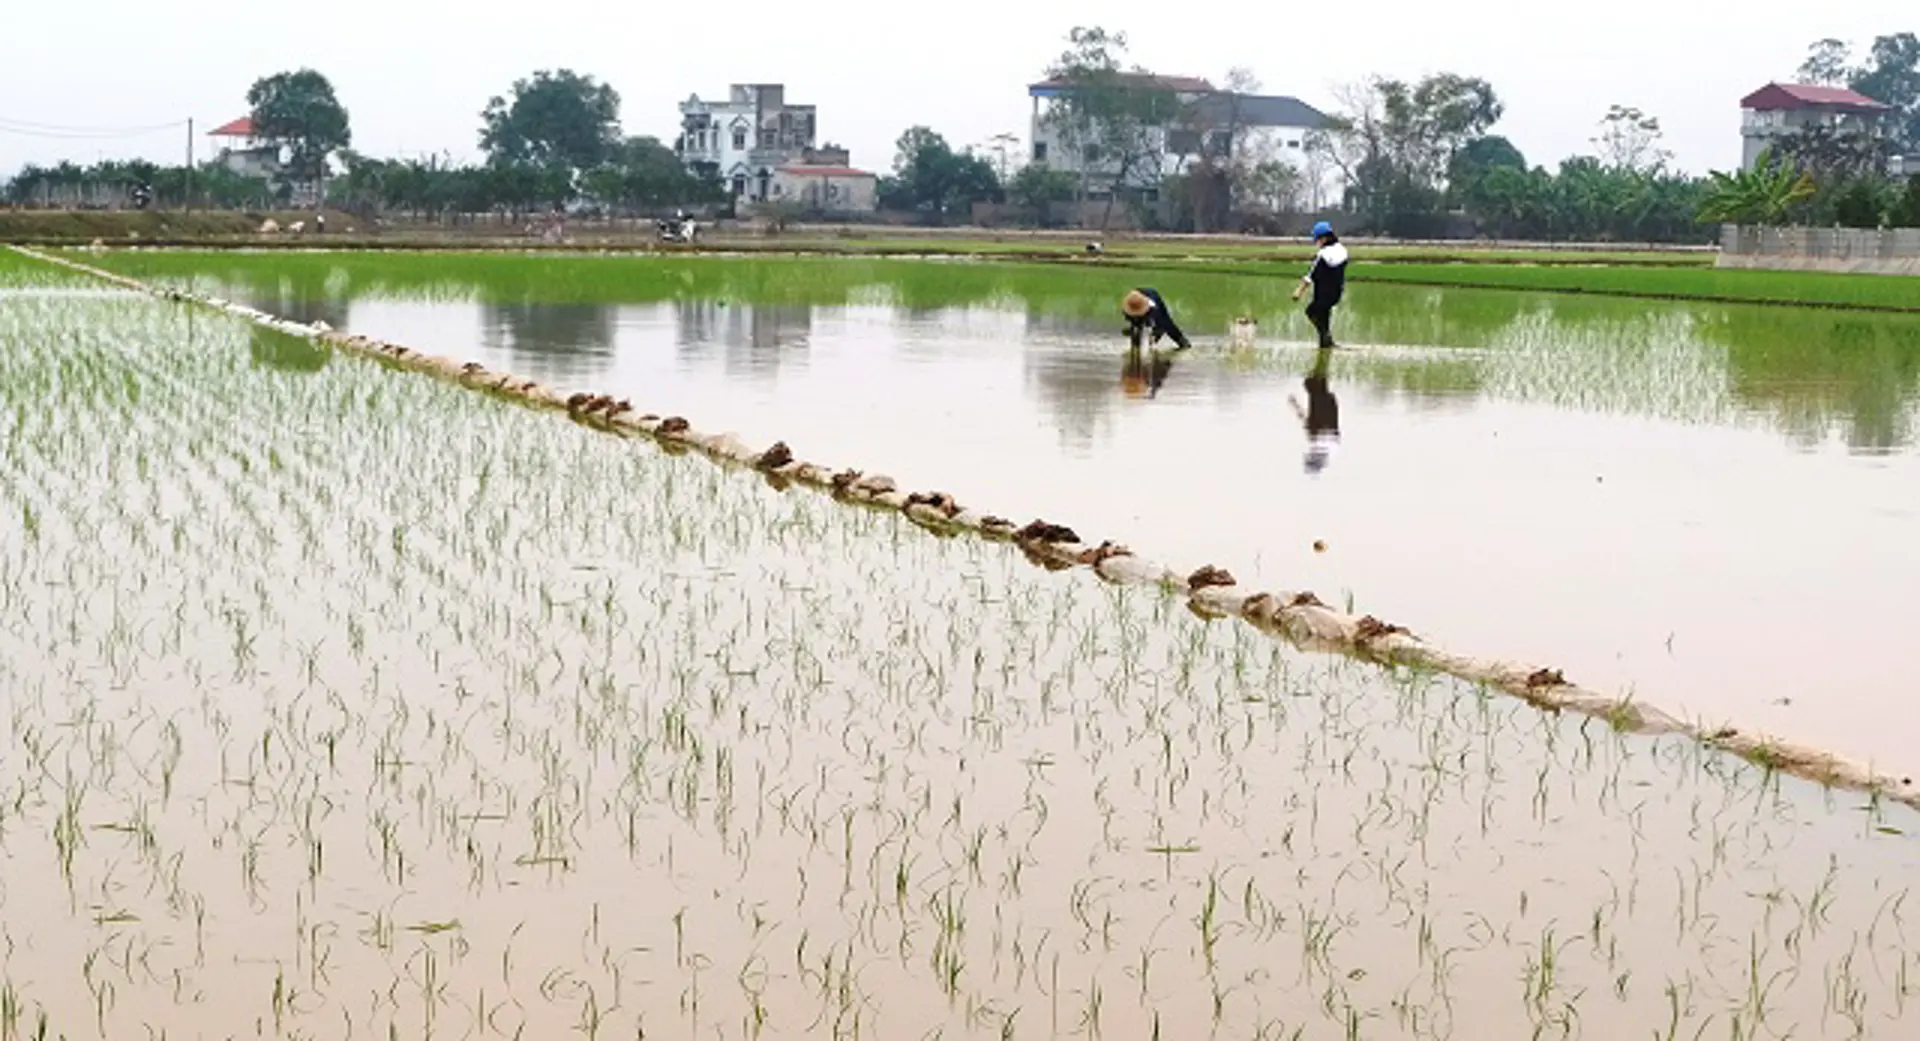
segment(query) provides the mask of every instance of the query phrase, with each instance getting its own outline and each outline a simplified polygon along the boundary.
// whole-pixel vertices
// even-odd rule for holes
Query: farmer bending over
[[[1309,272],[1293,295],[1296,301],[1310,289],[1313,296],[1305,313],[1318,331],[1320,348],[1335,347],[1330,325],[1332,312],[1342,299],[1349,255],[1346,247],[1340,243],[1330,223],[1323,221],[1313,227],[1312,234],[1319,248]]]
[[[1157,344],[1163,336],[1170,338],[1181,349],[1187,349],[1191,344],[1175,323],[1165,302],[1156,290],[1149,288],[1138,288],[1130,291],[1123,299],[1122,308],[1128,324],[1125,332],[1134,348],[1140,345],[1142,332],[1151,329],[1150,343]]]

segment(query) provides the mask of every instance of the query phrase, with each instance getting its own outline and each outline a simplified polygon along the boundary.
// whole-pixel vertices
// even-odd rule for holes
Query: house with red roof
[[[1777,140],[1815,126],[1827,126],[1840,133],[1880,136],[1889,132],[1892,107],[1847,88],[1793,83],[1771,83],[1741,99],[1743,148],[1742,170],[1754,170],[1762,153]]]
[[[209,131],[207,136],[213,140],[217,149],[216,160],[229,169],[244,176],[265,180],[273,179],[280,171],[280,149],[277,144],[257,138],[252,119],[242,116]]]

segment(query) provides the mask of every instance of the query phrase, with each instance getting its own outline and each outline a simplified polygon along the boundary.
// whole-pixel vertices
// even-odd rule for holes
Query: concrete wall
[[[1877,230],[1823,228],[1773,228],[1723,225],[1722,248],[1718,263],[1719,267],[1844,272],[1920,276],[1920,228]]]
[[[871,174],[853,175],[840,173],[828,174],[810,173],[803,170],[788,168],[775,171],[770,183],[772,199],[797,202],[809,207],[832,212],[872,212],[877,209],[877,178]]]

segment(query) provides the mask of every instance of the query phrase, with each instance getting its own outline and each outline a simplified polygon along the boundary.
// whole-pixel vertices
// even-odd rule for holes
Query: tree
[[[1491,134],[1468,143],[1456,153],[1447,170],[1449,189],[1455,201],[1464,202],[1475,197],[1479,188],[1494,171],[1508,169],[1526,173],[1527,165],[1524,155],[1505,137]]]
[[[1430,184],[1439,178],[1462,146],[1482,136],[1503,115],[1504,107],[1486,80],[1444,73],[1425,78],[1410,87],[1396,81],[1381,81],[1377,86],[1381,89],[1387,136],[1395,146],[1399,162],[1414,176]]]
[[[1444,72],[1411,84],[1378,77],[1336,90],[1341,107],[1324,133],[1309,136],[1309,144],[1342,172],[1348,184],[1349,206],[1363,214],[1369,223],[1385,228],[1399,216],[1436,213],[1442,201],[1446,175],[1460,151],[1485,135],[1503,114],[1503,106],[1488,81]]]
[[[1896,150],[1912,154],[1920,149],[1920,37],[1909,31],[1875,38],[1864,64],[1854,65],[1851,47],[1843,41],[1828,38],[1811,45],[1808,59],[1800,66],[1799,77],[1808,82],[1829,85],[1842,85],[1893,108],[1888,133]]]
[[[1811,123],[1777,139],[1772,144],[1773,153],[1782,161],[1810,174],[1821,183],[1835,183],[1862,178],[1884,178],[1892,153],[1892,142],[1882,136],[1825,123]]]
[[[1250,164],[1234,175],[1234,188],[1238,204],[1241,208],[1265,215],[1279,215],[1297,211],[1305,180],[1301,170],[1289,163],[1275,159],[1264,159]]]
[[[564,68],[555,72],[542,70],[513,84],[511,101],[497,95],[491,99],[483,112],[479,144],[493,165],[527,165],[546,171],[564,171],[570,178],[608,161],[620,145],[619,115],[620,97],[613,88]]]
[[[1778,161],[1770,149],[1763,154],[1753,170],[1734,173],[1712,172],[1710,192],[1700,210],[1700,219],[1707,221],[1744,224],[1777,224],[1783,222],[1794,206],[1812,196],[1816,188],[1810,176],[1787,163]]]
[[[953,215],[966,213],[974,202],[992,199],[998,195],[1000,186],[991,162],[971,152],[955,152],[943,136],[922,125],[906,130],[897,141],[893,175],[880,186],[881,201],[883,206],[914,211],[942,220]]]
[[[999,132],[988,139],[988,151],[993,154],[997,176],[1003,185],[1012,178],[1012,157],[1018,151],[1019,137],[1011,132]]]
[[[1045,223],[1050,203],[1070,201],[1075,195],[1076,180],[1072,174],[1037,164],[1031,164],[1024,167],[1007,182],[1005,191],[1008,201],[1028,212],[1037,223]]]
[[[1647,115],[1637,108],[1614,104],[1600,122],[1601,133],[1592,140],[1600,153],[1601,160],[1609,167],[1638,171],[1660,168],[1671,157],[1671,153],[1660,147],[1663,132],[1658,119]]]
[[[1897,148],[1909,154],[1920,152],[1920,37],[1911,31],[1877,37],[1871,47],[1867,63],[1855,71],[1849,84],[1853,90],[1891,106],[1894,110],[1890,135]]]
[[[332,85],[320,72],[305,68],[291,72],[282,72],[256,81],[246,94],[254,135],[289,151],[285,172],[295,180],[314,181],[324,176],[329,155],[351,144],[350,116],[337,100]]]
[[[1902,195],[1890,215],[1890,223],[1896,226],[1906,228],[1920,228],[1920,173],[1908,178]]]
[[[1858,178],[1844,184],[1832,199],[1832,223],[1843,227],[1865,229],[1877,229],[1884,225],[1890,212],[1895,209],[1898,201],[1892,183],[1883,178]]]
[[[1123,69],[1121,60],[1127,48],[1127,36],[1097,27],[1075,27],[1069,34],[1070,47],[1046,71],[1061,87],[1044,120],[1062,148],[1074,154],[1082,174],[1082,194],[1096,168],[1112,181],[1102,231],[1110,224],[1113,202],[1123,191],[1157,185],[1164,162],[1165,129],[1175,123],[1185,102],[1143,68]]]
[[[633,210],[716,202],[724,195],[716,178],[702,178],[688,171],[674,151],[658,139],[651,137],[632,137],[619,144],[606,162],[582,175],[582,186],[587,195],[605,205]]]
[[[1841,86],[1847,84],[1854,72],[1850,66],[1851,50],[1847,44],[1837,39],[1827,38],[1810,45],[1808,57],[1799,68],[1796,78],[1805,83],[1828,86]]]

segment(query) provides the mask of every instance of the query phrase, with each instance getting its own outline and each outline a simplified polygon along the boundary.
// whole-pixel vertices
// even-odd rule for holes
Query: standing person
[[[1311,290],[1312,299],[1305,311],[1318,333],[1320,349],[1335,348],[1330,326],[1333,309],[1341,302],[1349,257],[1348,249],[1341,244],[1330,223],[1322,221],[1313,226],[1312,233],[1318,249],[1313,264],[1294,294],[1295,301]]]
[[[1157,291],[1151,288],[1136,288],[1123,297],[1122,310],[1128,324],[1125,332],[1133,346],[1139,347],[1142,332],[1151,329],[1151,342],[1157,344],[1163,335],[1169,338],[1182,349],[1190,347],[1189,341],[1174,321],[1164,300]]]

